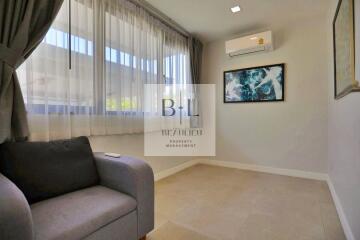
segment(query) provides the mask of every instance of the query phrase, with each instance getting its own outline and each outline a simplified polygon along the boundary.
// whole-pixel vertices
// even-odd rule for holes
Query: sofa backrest
[[[30,204],[50,198],[98,184],[99,179],[92,150],[89,141],[87,137],[80,137],[68,140],[62,140],[47,142],[11,142],[5,143],[0,146],[0,171],[16,185],[24,194]]]

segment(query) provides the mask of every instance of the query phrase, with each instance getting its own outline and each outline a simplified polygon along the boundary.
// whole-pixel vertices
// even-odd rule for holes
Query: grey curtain
[[[203,51],[203,46],[202,42],[198,39],[194,37],[189,37],[189,45],[190,61],[191,83],[194,84],[200,84],[201,80],[202,57]],[[200,113],[201,109],[199,108],[198,97],[200,94],[200,89],[195,85],[193,85],[194,97],[195,95],[194,101],[192,104],[193,111],[197,113]],[[202,114],[198,115],[200,116],[195,116],[190,118],[190,126],[193,128],[200,128],[202,125]]]
[[[193,85],[194,84],[200,84],[201,78],[201,68],[202,62],[203,46],[202,42],[198,39],[194,37],[190,37],[189,40],[190,60],[191,77]]]
[[[0,143],[13,139],[26,139],[29,133],[25,107],[21,91],[16,73],[16,69],[32,52],[38,45],[46,34],[59,10],[63,0],[1,0],[0,3]]]

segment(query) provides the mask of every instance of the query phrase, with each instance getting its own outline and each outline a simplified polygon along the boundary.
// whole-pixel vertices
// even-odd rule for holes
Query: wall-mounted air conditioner
[[[272,32],[270,31],[265,31],[267,32],[263,32],[243,37],[227,41],[225,43],[226,54],[227,54],[231,57],[241,55],[253,53],[258,52],[264,52],[273,50],[273,45]]]

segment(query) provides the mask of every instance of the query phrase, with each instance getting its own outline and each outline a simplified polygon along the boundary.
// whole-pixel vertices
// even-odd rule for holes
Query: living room
[[[360,151],[360,115],[355,108],[360,101],[360,44],[360,0],[225,0],[221,1],[191,0],[5,0],[0,2],[0,74],[0,240],[86,239],[157,240],[231,240],[294,239],[353,240],[360,239],[359,223],[360,219]]]

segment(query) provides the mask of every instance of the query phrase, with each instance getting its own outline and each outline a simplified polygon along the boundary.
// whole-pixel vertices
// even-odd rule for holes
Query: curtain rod
[[[162,22],[175,30],[186,37],[190,37],[192,35],[188,32],[181,26],[169,17],[144,0],[129,0],[132,2],[136,5],[143,8],[144,9],[157,18]]]

